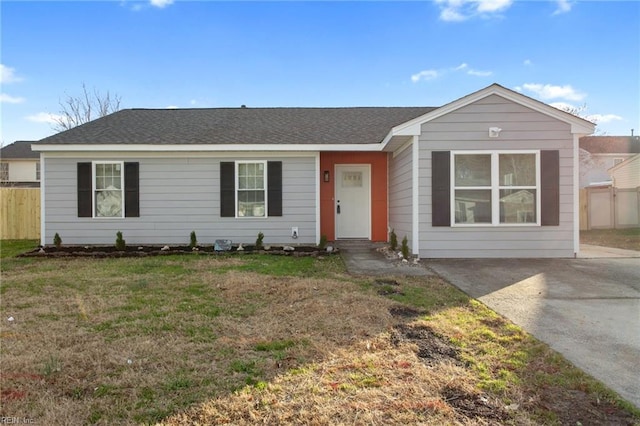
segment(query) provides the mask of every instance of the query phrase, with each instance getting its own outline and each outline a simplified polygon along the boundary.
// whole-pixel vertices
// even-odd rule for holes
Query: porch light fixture
[[[329,170],[325,170],[323,173],[323,181],[325,182],[329,182],[330,180],[330,174]]]
[[[498,138],[502,129],[498,127],[490,127],[489,130],[489,137],[492,138]]]

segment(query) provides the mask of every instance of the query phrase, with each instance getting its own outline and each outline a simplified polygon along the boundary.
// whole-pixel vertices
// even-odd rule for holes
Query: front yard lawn
[[[640,228],[627,228],[623,229],[612,229],[580,231],[580,242],[586,244],[632,250],[640,251]]]
[[[0,336],[1,416],[33,419],[36,424],[251,424],[591,424],[596,423],[632,424],[639,421],[638,412],[543,344],[440,279],[433,277],[358,278],[347,275],[340,257],[297,258],[262,255],[210,256],[194,255],[120,259],[2,259]]]

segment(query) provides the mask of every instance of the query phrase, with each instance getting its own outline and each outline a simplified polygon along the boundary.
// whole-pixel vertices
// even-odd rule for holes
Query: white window
[[[9,163],[7,162],[4,162],[0,163],[0,180],[3,181],[8,181],[9,179]]]
[[[484,151],[465,151],[461,152],[452,152],[451,160],[452,204],[452,223],[459,226],[472,225],[539,225],[540,211],[540,167],[539,152],[531,151],[488,152]]]
[[[237,206],[236,217],[266,217],[266,190],[267,186],[266,181],[266,161],[258,161],[256,162],[236,162],[236,174]]]
[[[114,217],[119,218],[124,217],[124,190],[123,192],[124,183],[123,162],[93,162],[93,173],[94,179],[93,183],[94,203],[94,217]]]
[[[41,179],[41,174],[40,176],[41,171],[40,166],[40,162],[36,162],[36,181],[40,181]]]

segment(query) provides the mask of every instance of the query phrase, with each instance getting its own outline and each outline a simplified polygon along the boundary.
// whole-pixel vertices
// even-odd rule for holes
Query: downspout
[[[420,223],[419,218],[419,135],[414,135],[412,143],[412,220],[412,252],[414,256],[420,257],[419,224]]]
[[[321,179],[320,155],[320,151],[315,154],[315,164],[316,174],[315,172],[316,180],[315,196],[316,210],[315,230],[316,238],[316,245],[320,243],[321,233],[320,223],[321,217],[320,194],[322,177]]]
[[[45,164],[44,153],[40,152],[40,199],[41,205],[40,212],[41,216],[40,243],[43,247],[46,243],[45,241],[46,233],[46,229],[45,225],[46,221],[45,208],[45,187],[46,173]]]
[[[580,213],[579,190],[579,141],[580,135],[573,133],[573,183],[572,187],[573,201],[573,234],[574,258],[577,258],[580,252]]]

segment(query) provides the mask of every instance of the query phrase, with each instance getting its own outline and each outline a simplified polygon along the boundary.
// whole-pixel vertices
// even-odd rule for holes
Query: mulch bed
[[[16,257],[43,257],[47,258],[74,257],[108,258],[141,257],[165,255],[187,254],[192,255],[225,255],[264,254],[300,257],[310,256],[315,257],[340,253],[336,247],[332,251],[322,250],[315,246],[271,246],[267,249],[255,250],[254,246],[246,245],[240,251],[238,245],[233,245],[230,251],[215,251],[213,245],[192,247],[186,246],[142,245],[134,245],[128,246],[123,250],[118,250],[113,246],[90,245],[84,246],[77,246],[65,245],[60,247],[50,246],[39,247],[31,251],[19,255]]]

